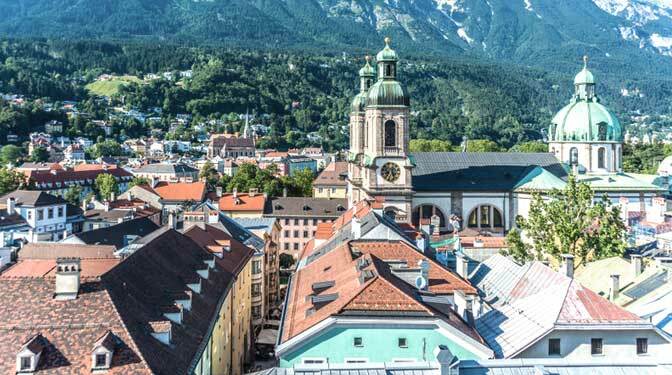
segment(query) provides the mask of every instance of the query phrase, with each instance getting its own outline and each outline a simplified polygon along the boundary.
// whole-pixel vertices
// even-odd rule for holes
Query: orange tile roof
[[[0,275],[0,279],[23,277],[55,277],[56,259],[27,259],[20,260]],[[81,278],[95,278],[99,277],[120,263],[120,259],[81,259]]]
[[[333,233],[332,228],[333,223],[323,222],[317,224],[315,239],[320,239],[325,240],[329,238],[330,238]]]
[[[219,200],[219,209],[222,211],[258,211],[263,212],[265,206],[266,198],[263,194],[259,193],[255,194],[252,196],[246,193],[239,193],[237,196],[237,200],[233,198],[233,194],[224,194]]]
[[[204,199],[206,191],[206,186],[205,182],[195,182],[189,183],[185,182],[171,183],[161,181],[153,189],[162,199],[172,201],[185,201],[192,200],[196,202],[200,202]]]
[[[313,186],[323,185],[334,186],[346,186],[347,184],[345,178],[340,177],[344,174],[347,173],[348,163],[340,161],[330,163],[317,177],[313,182]]]
[[[506,241],[506,237],[491,237],[477,236],[475,237],[460,237],[460,242],[463,247],[474,247],[474,243],[477,239],[484,243],[482,247],[487,248],[504,248],[508,247]]]

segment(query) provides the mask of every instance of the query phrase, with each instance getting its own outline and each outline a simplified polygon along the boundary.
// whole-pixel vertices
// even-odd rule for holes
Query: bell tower
[[[411,179],[412,163],[408,156],[410,100],[405,88],[397,79],[398,58],[396,53],[390,46],[390,39],[386,38],[384,48],[376,55],[377,73],[377,81],[369,87],[366,93],[363,124],[359,130],[360,150],[352,150],[353,143],[351,143],[351,151],[360,151],[360,158],[355,162],[359,167],[359,186],[353,186],[351,197],[353,203],[363,199],[374,199],[382,203],[385,214],[401,222],[411,222],[411,202],[413,194]]]

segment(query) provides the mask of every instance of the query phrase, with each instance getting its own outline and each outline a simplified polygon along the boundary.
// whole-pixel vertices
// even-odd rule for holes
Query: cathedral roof
[[[410,102],[409,97],[405,88],[401,83],[395,80],[379,80],[369,89],[366,106],[409,106]]]
[[[391,49],[389,43],[390,45],[391,40],[388,36],[385,39],[385,46],[376,56],[376,58],[377,62],[386,61],[394,61],[394,62],[398,61],[398,57],[396,53],[393,49]]]

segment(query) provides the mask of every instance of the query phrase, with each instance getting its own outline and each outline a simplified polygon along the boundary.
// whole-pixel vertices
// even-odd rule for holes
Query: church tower
[[[615,115],[601,103],[596,93],[594,75],[587,69],[587,57],[584,57],[584,68],[574,77],[575,92],[569,104],[560,110],[553,119],[549,129],[549,151],[555,155],[559,160],[567,164],[574,169],[576,173],[616,173],[622,171],[622,155],[623,129]]]
[[[350,205],[364,199],[376,200],[382,203],[385,214],[401,222],[411,222],[411,202],[413,194],[411,179],[412,163],[408,156],[410,100],[405,88],[397,79],[397,68],[398,58],[396,52],[390,48],[390,39],[386,38],[384,48],[376,55],[377,73],[377,81],[369,87],[371,77],[368,62],[360,73],[362,92],[354,99],[350,125],[351,137],[349,160],[352,165],[352,172],[349,176]],[[365,87],[368,89],[363,97]]]

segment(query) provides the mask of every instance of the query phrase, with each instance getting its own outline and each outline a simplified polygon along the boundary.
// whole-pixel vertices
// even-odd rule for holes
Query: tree
[[[607,257],[622,255],[625,249],[625,226],[621,219],[620,210],[611,204],[606,195],[599,202],[594,202],[594,193],[588,184],[577,182],[575,176],[570,176],[564,190],[555,190],[550,193],[548,199],[544,199],[539,193],[534,196],[527,219],[519,216],[515,219],[519,230],[511,230],[507,236],[511,254],[520,261],[552,257],[559,261],[562,254],[568,253],[575,257],[575,268],[586,262]]]
[[[409,150],[412,152],[447,152],[452,151],[452,147],[450,142],[436,139],[431,140],[425,139],[414,139],[409,142]]]
[[[69,203],[76,206],[79,206],[82,189],[81,187],[77,185],[72,185],[74,186],[69,187],[65,194],[64,195],[64,199]]]
[[[39,163],[48,161],[50,155],[46,148],[42,147],[38,147],[34,148],[30,158],[32,162]]]
[[[104,200],[110,199],[112,193],[117,194],[118,192],[118,185],[116,179],[111,174],[107,173],[101,173],[96,177],[95,182],[95,188],[98,194],[99,199]]]
[[[11,170],[4,168],[0,168],[0,195],[13,191],[21,187],[26,182],[26,178],[24,174]]]
[[[212,187],[216,185],[219,179],[219,174],[212,163],[210,161],[206,161],[200,171],[199,176],[200,179],[205,181],[208,186]]]
[[[482,139],[476,139],[472,140],[467,140],[467,152],[497,152],[502,150],[494,141]]]
[[[296,172],[291,176],[283,178],[283,184],[288,190],[289,196],[295,196],[308,197],[312,195],[312,184],[315,176],[312,170],[307,168]]]
[[[529,141],[514,145],[509,151],[511,152],[534,153],[543,153],[548,152],[548,145],[542,142],[538,141]]]
[[[16,163],[23,155],[23,149],[17,146],[13,145],[4,145],[0,150],[0,159],[4,164],[12,163]]]
[[[102,142],[98,143],[92,148],[91,152],[92,156],[96,158],[100,157],[109,156],[119,156],[123,154],[123,150],[118,142],[111,140],[107,140]]]
[[[150,180],[145,177],[141,177],[137,176],[132,179],[132,180],[129,184],[129,188],[134,186],[143,185],[148,185],[150,184]]]

